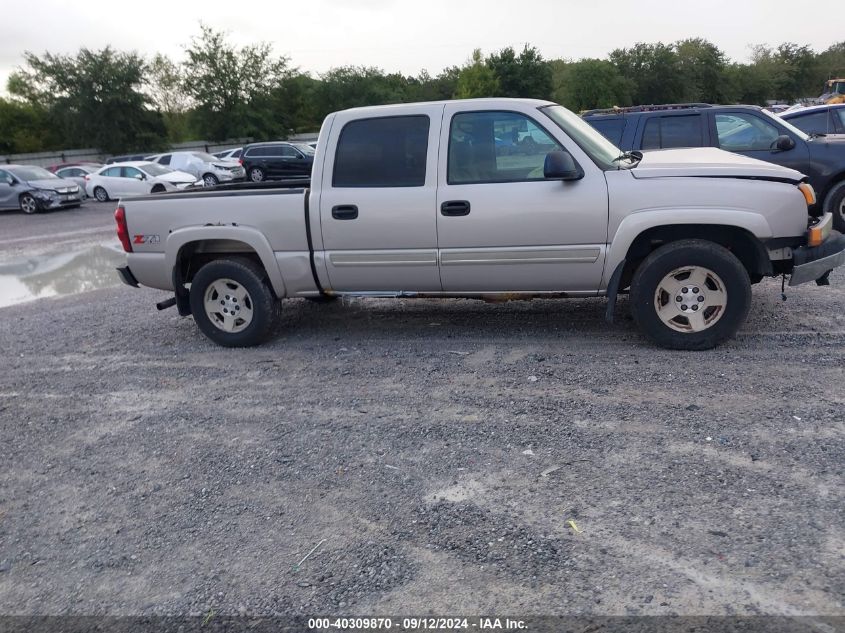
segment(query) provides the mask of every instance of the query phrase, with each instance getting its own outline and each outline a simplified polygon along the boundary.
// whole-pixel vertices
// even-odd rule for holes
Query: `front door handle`
[[[455,200],[453,201],[447,201],[442,203],[441,208],[441,214],[445,216],[467,216],[470,212],[471,206],[469,201],[461,200]]]
[[[355,205],[337,205],[332,208],[332,218],[340,220],[350,220],[358,218],[358,207]]]

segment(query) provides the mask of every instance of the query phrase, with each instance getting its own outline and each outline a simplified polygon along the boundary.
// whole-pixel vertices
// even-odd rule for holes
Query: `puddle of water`
[[[125,256],[120,248],[111,244],[98,244],[84,249],[54,254],[27,256],[6,260],[0,260],[0,308],[45,297],[63,296],[82,293],[97,289],[121,285],[115,267],[125,264]]]

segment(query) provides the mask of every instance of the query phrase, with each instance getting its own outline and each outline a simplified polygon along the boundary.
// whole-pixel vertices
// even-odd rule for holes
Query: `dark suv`
[[[755,106],[736,105],[728,106],[701,104],[673,104],[590,111],[583,113],[583,118],[612,142],[625,151],[711,146],[795,169],[807,176],[816,193],[819,202],[811,211],[818,215],[828,211],[833,212],[836,229],[845,232],[845,139],[830,139],[818,134],[806,134],[786,121]]]
[[[279,179],[310,177],[314,156],[314,149],[303,143],[275,142],[248,144],[243,150],[240,160],[245,170],[247,180],[254,182]]]

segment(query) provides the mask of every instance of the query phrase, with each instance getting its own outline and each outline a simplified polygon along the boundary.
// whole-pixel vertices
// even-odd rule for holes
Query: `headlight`
[[[35,197],[48,200],[53,199],[58,197],[57,192],[49,190],[43,190],[39,189],[32,192]]]

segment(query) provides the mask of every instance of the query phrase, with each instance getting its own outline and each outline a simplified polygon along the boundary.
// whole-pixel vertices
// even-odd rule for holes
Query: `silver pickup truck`
[[[359,108],[330,114],[322,125],[311,179],[302,182],[270,183],[266,188],[222,186],[209,190],[123,198],[114,215],[128,264],[118,270],[125,283],[173,291],[175,296],[158,307],[176,305],[181,315],[190,315],[211,340],[226,346],[253,346],[268,337],[284,298],[327,300],[338,296],[519,298],[607,296],[610,321],[618,293],[629,291],[631,311],[642,332],[660,346],[677,349],[708,349],[731,337],[743,323],[751,304],[751,285],[767,276],[790,275],[790,286],[811,281],[825,286],[830,270],[845,263],[845,238],[831,229],[831,214],[817,216],[815,195],[802,173],[712,148],[623,153],[575,114],[551,102],[522,99],[483,99]]]

